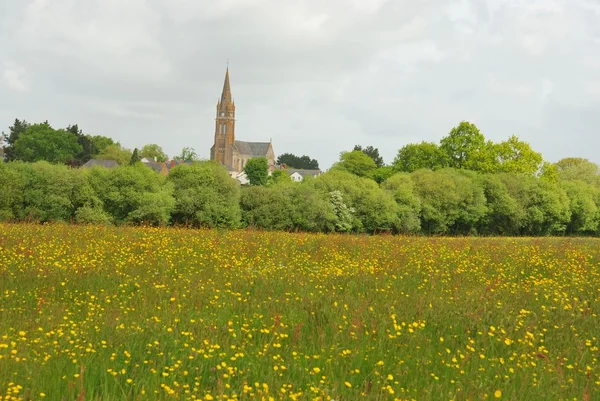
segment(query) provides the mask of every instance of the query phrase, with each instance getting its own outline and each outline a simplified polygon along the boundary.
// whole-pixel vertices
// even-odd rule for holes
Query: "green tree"
[[[565,190],[555,183],[529,176],[513,174],[498,174],[498,176],[505,185],[511,195],[518,203],[518,208],[523,211],[518,227],[518,235],[551,235],[564,233],[571,218],[569,199]]]
[[[64,130],[69,133],[70,133],[76,137],[78,143],[81,147],[81,151],[75,155],[75,158],[72,162],[79,165],[86,163],[88,160],[92,159],[95,154],[95,148],[93,143],[89,136],[83,134],[82,130],[81,130],[76,123],[75,125],[70,125]]]
[[[197,227],[212,227],[233,228],[240,225],[240,208],[239,204],[240,194],[239,184],[229,176],[228,172],[220,165],[213,161],[204,161],[189,165],[183,164],[176,166],[169,172],[168,179],[174,186],[175,207],[173,217],[175,223],[190,225]]]
[[[397,173],[389,178],[382,184],[382,188],[387,192],[391,194],[398,206],[397,211],[399,220],[398,222],[397,231],[401,233],[416,233],[421,230],[420,220],[421,202],[416,193],[414,184],[409,173]]]
[[[278,156],[277,160],[277,164],[281,165],[285,164],[288,168],[303,169],[311,169],[318,170],[319,168],[318,162],[316,159],[312,159],[306,155],[299,157],[293,154],[289,153],[285,153]]]
[[[174,155],[174,160],[183,161],[198,161],[199,159],[198,155],[197,154],[193,148],[189,147],[184,147],[179,155],[175,156]]]
[[[0,163],[0,221],[11,221],[16,220],[22,210],[23,200],[23,195],[26,189],[26,183],[25,178],[19,169],[15,168],[16,163]]]
[[[82,148],[77,141],[77,136],[62,129],[56,130],[51,127],[47,122],[39,124],[35,124],[28,126],[25,132],[19,134],[18,138],[14,143],[12,151],[15,159],[30,162],[40,161],[44,160],[53,163],[64,163],[74,159],[77,154],[81,152]]]
[[[2,131],[0,135],[0,163],[4,162],[6,156],[4,147],[6,146],[7,142],[7,137],[4,133],[4,131]]]
[[[350,173],[360,177],[367,177],[371,172],[377,168],[377,167],[373,159],[361,151],[357,150],[350,152],[341,152],[339,162],[335,163],[332,169],[336,169],[349,172]]]
[[[15,153],[14,146],[20,135],[24,133],[30,125],[27,121],[23,120],[15,119],[13,125],[9,127],[9,134],[6,138],[6,146],[4,150],[6,157],[8,161],[17,160]]]
[[[485,197],[481,185],[475,180],[476,174],[471,172],[467,173],[454,169],[446,168],[434,172],[424,169],[415,171],[411,175],[416,193],[421,202],[421,226],[424,232],[430,234],[468,234],[473,232],[479,219],[486,214]]]
[[[563,181],[568,181],[579,180],[589,184],[600,185],[600,169],[598,165],[584,158],[572,158],[564,158],[560,160],[555,164],[557,171],[558,178]]]
[[[112,160],[116,161],[120,165],[125,165],[129,163],[132,158],[132,154],[131,150],[124,148],[119,144],[115,144],[106,146],[103,152],[94,157],[94,159],[101,160]]]
[[[74,215],[76,208],[74,201],[74,194],[76,187],[82,183],[80,170],[68,168],[67,166],[53,164],[43,161],[32,163],[17,161],[6,165],[16,180],[17,184],[8,185],[8,188],[19,189],[20,193],[12,196],[13,208],[13,218],[22,221],[43,222],[56,221],[70,221]]]
[[[559,171],[557,165],[553,163],[547,161],[543,161],[541,166],[540,171],[538,175],[539,178],[552,183],[557,183],[559,179]]]
[[[145,158],[159,162],[164,162],[168,161],[169,157],[168,156],[159,145],[155,144],[147,144],[140,150],[139,155],[141,158]]]
[[[248,160],[244,168],[244,172],[245,172],[248,178],[250,185],[256,186],[257,185],[266,185],[268,180],[268,160],[264,157],[256,157]]]
[[[380,168],[384,166],[384,162],[382,157],[380,156],[378,148],[374,148],[373,146],[368,146],[364,148],[360,145],[355,145],[353,149],[353,151],[361,151],[367,155],[368,156],[372,158],[375,163],[377,168]]]
[[[89,139],[93,146],[92,157],[89,158],[92,159],[101,154],[105,151],[108,146],[112,145],[116,145],[120,147],[120,143],[115,143],[113,139],[105,136],[99,135],[86,135]]]
[[[332,191],[340,191],[345,205],[355,211],[352,215],[352,231],[372,233],[383,231],[393,231],[399,224],[396,204],[392,196],[383,190],[371,179],[359,177],[346,171],[333,169],[301,185],[312,186],[324,196],[330,199]],[[363,154],[373,165],[373,160],[367,156]],[[337,220],[336,225],[343,223]]]
[[[268,178],[268,183],[271,184],[275,184],[283,182],[292,182],[292,180],[289,174],[286,170],[274,170]]]
[[[541,169],[543,160],[542,155],[534,151],[528,143],[521,141],[515,136],[512,136],[507,140],[495,145],[495,150],[497,155],[497,159],[499,163],[498,170],[500,172],[513,173],[529,175],[534,175]]]
[[[372,179],[379,184],[383,183],[385,181],[396,173],[396,172],[393,166],[383,166],[370,171],[367,176]]]
[[[564,181],[559,184],[565,191],[569,199],[571,215],[571,219],[567,226],[566,234],[583,234],[588,235],[595,234],[598,229],[600,221],[600,211],[595,200],[600,200],[600,188],[582,181]]]
[[[107,169],[99,167],[85,170],[86,180],[102,203],[104,210],[116,223],[121,224],[125,223],[138,224],[165,225],[169,223],[172,213],[175,208],[175,200],[173,196],[173,184],[164,177],[140,163],[131,166],[127,165],[112,169]]]
[[[458,126],[453,128],[447,136],[441,139],[440,144],[440,148],[447,154],[449,167],[461,169],[472,169],[474,162],[477,157],[477,153],[485,151],[486,141],[484,136],[474,124],[463,120]]]
[[[242,219],[247,226],[269,230],[276,230],[291,231],[294,227],[294,223],[292,215],[293,204],[292,199],[279,185],[269,187],[257,186],[243,187],[241,193],[240,206],[242,213]],[[250,159],[248,163],[255,159]]]
[[[392,164],[392,165],[396,171],[405,172],[409,173],[423,168],[427,169],[436,170],[446,167],[448,164],[448,158],[446,153],[435,143],[424,141],[418,144],[410,144],[406,145],[399,150]]]
[[[521,223],[524,218],[524,210],[520,206],[516,199],[512,197],[503,181],[500,179],[498,174],[483,174],[479,178],[486,200],[487,211],[477,223],[477,229],[478,233],[486,235],[518,235]]]
[[[139,162],[140,162],[140,157],[138,153],[138,149],[136,148],[134,148],[134,150],[131,156],[129,163],[129,165],[133,165]]]

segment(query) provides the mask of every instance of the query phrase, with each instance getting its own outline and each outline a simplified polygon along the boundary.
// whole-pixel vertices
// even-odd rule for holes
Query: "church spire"
[[[227,67],[225,79],[221,98],[220,103],[221,107],[226,107],[230,104],[232,104],[232,98],[230,84],[228,67]]]

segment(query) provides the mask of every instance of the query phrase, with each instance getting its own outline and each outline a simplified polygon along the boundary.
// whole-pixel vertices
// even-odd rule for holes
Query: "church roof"
[[[254,157],[262,157],[267,155],[268,150],[271,143],[269,142],[248,142],[235,140],[233,146],[240,154],[253,156]]]

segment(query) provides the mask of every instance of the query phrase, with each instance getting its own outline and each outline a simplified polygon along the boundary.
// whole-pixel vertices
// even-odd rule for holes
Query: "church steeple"
[[[221,97],[220,104],[222,106],[226,106],[233,103],[232,100],[229,75],[228,67],[227,66],[226,74]]]
[[[225,165],[232,166],[232,162],[233,152],[232,147],[235,141],[235,105],[232,98],[228,66],[227,68],[221,97],[217,104],[217,110],[213,150],[211,150],[211,160],[215,160]]]

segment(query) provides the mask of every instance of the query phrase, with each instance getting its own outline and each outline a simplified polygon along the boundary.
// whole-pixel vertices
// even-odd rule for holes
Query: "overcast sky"
[[[158,142],[171,157],[185,146],[194,147],[199,155],[208,159],[214,132],[215,105],[221,93],[227,58],[230,62],[232,92],[236,103],[236,140],[272,141],[276,155],[287,152],[314,157],[327,169],[341,153],[357,144],[377,146],[386,162],[391,162],[400,146],[424,140],[436,142],[463,119],[475,123],[488,138],[498,142],[515,134],[552,162],[568,156],[585,157],[600,164],[600,0],[461,0],[457,1],[421,0],[0,0],[0,130],[6,131],[16,117],[33,123],[48,120],[55,128],[77,123],[86,133],[107,135],[130,148]]]

